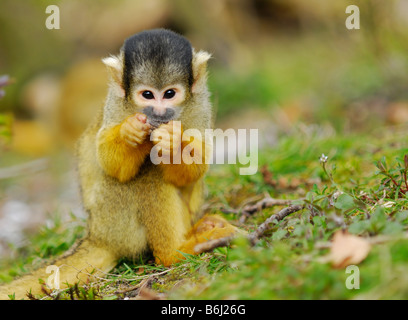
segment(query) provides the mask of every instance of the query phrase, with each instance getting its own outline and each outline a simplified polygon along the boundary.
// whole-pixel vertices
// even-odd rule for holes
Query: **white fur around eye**
[[[174,101],[176,103],[181,103],[185,98],[185,90],[183,86],[178,84],[174,84],[176,85],[169,86],[165,88],[165,89],[161,91],[161,98],[163,98],[166,100],[170,101]],[[168,99],[164,98],[164,96],[164,94],[169,90],[174,90],[175,92],[175,96],[169,99]]]

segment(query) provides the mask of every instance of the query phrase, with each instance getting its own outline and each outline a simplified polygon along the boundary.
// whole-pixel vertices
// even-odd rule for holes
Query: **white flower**
[[[321,163],[326,163],[328,159],[328,156],[326,156],[323,154],[322,154],[319,160],[320,160]]]

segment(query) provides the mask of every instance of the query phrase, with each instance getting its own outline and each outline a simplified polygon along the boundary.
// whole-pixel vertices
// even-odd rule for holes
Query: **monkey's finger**
[[[147,122],[147,117],[146,115],[141,113],[137,113],[135,116],[140,122],[145,123]]]
[[[127,120],[132,121],[138,121],[144,123],[148,122],[147,121],[147,116],[145,114],[141,113],[136,113],[132,115],[127,118]]]
[[[133,131],[128,134],[128,138],[130,139],[141,143],[142,142],[146,139],[147,135],[147,133],[143,131]]]
[[[152,141],[160,141],[164,140],[169,141],[171,140],[171,135],[165,130],[159,129],[155,129],[157,130],[152,131],[151,136]]]
[[[121,128],[123,136],[124,135],[135,135],[139,137],[144,139],[148,134],[150,130],[148,129],[151,128],[147,125],[140,122],[136,123],[125,123],[123,127]]]
[[[162,124],[157,130],[165,131],[166,132],[170,134],[170,135],[173,134],[173,127],[171,125],[167,124]]]
[[[141,139],[145,139],[148,135],[149,131],[142,130],[138,130],[137,129],[130,131],[130,133],[129,134],[133,136],[137,137]]]
[[[134,129],[133,127],[129,126],[123,126],[121,129],[121,134],[123,138],[128,140],[135,141],[139,143],[142,143],[146,138],[148,134],[148,132],[147,131],[143,131],[138,129]]]
[[[128,139],[124,139],[126,143],[133,147],[137,147],[142,143],[134,140]]]
[[[151,125],[147,123],[144,123],[140,121],[135,118],[133,119],[129,119],[128,125],[134,130],[140,131],[144,131],[147,132],[151,129]]]
[[[145,139],[146,135],[147,137],[147,132],[135,129],[131,127],[127,126],[125,126],[121,131],[122,137],[130,139],[135,139],[133,138],[140,139]]]
[[[141,113],[136,113],[136,114],[129,116],[126,120],[126,122],[136,125],[137,124],[144,124],[150,127],[150,125],[147,121],[147,117],[145,114]]]
[[[171,149],[172,147],[172,143],[169,141],[163,140],[161,140],[156,143],[155,144],[165,149]]]

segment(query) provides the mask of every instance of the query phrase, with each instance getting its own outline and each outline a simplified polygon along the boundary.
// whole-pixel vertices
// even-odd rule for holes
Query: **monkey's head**
[[[109,70],[113,92],[118,98],[123,99],[126,104],[132,106],[135,112],[142,112],[146,114],[150,124],[155,127],[163,123],[179,119],[184,108],[188,107],[195,94],[202,92],[202,86],[206,84],[206,64],[211,55],[203,51],[195,52],[190,43],[187,39],[171,31],[163,29],[156,29],[138,33],[125,40],[119,56],[113,56],[103,59]]]

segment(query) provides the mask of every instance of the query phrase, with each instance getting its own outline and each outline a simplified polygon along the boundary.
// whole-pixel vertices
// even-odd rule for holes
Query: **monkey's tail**
[[[89,239],[83,239],[76,246],[51,264],[43,267],[29,274],[15,280],[8,284],[0,286],[0,300],[8,300],[14,293],[15,299],[22,299],[27,298],[27,293],[30,292],[34,295],[42,293],[42,286],[39,279],[43,280],[50,289],[62,289],[67,288],[67,284],[83,284],[100,277],[104,277],[106,272],[109,272],[117,264],[117,258],[113,252],[104,248],[94,245]]]

